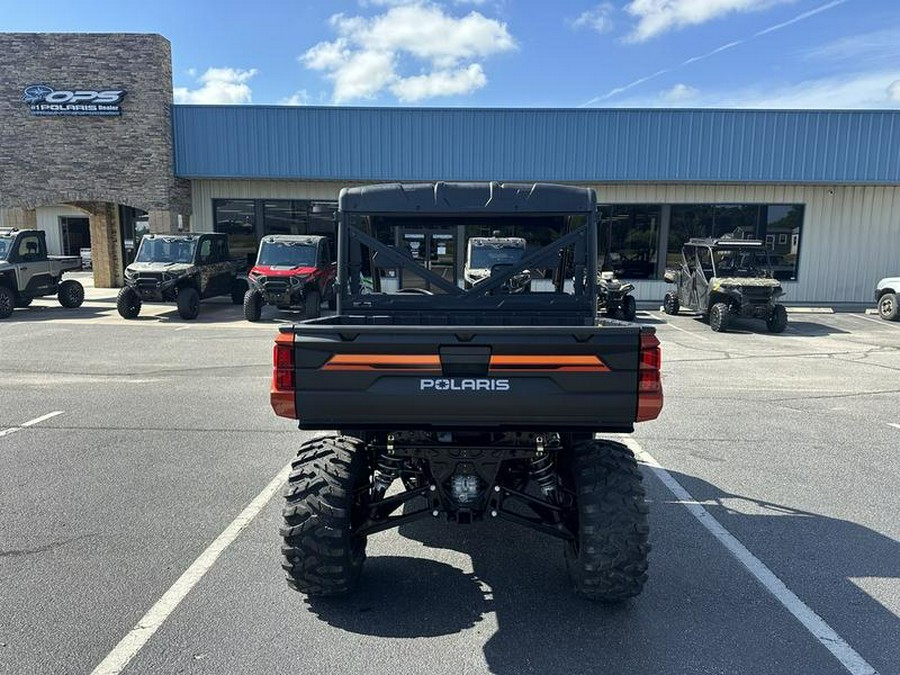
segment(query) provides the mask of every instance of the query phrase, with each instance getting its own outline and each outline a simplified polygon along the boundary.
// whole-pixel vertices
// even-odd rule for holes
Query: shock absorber
[[[556,493],[558,486],[556,474],[554,468],[553,455],[544,449],[542,437],[538,437],[536,440],[538,448],[536,455],[530,461],[530,475],[538,485],[545,496],[549,497]]]
[[[376,469],[374,477],[374,490],[376,499],[380,499],[385,493],[390,486],[400,475],[403,463],[403,459],[393,455],[393,446],[394,436],[390,433],[387,437],[387,446],[385,450],[379,453],[376,459]]]

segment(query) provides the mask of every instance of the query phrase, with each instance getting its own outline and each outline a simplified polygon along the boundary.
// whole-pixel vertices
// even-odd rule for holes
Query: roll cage
[[[338,212],[338,310],[339,314],[394,315],[394,320],[415,323],[459,323],[464,315],[470,323],[483,323],[486,319],[498,323],[593,324],[596,308],[597,249],[596,196],[592,189],[548,184],[440,183],[388,184],[341,190]],[[488,279],[466,290],[460,279],[452,280],[430,269],[394,243],[385,240],[384,231],[414,223],[421,227],[451,221],[460,229],[477,220],[478,226],[489,227],[494,223],[516,223],[517,234],[527,239],[530,226],[547,230],[548,221],[556,225],[552,241],[526,253],[517,263],[497,269]],[[438,292],[384,292],[377,271],[383,267],[409,271]],[[504,288],[515,275],[537,268],[549,270],[542,292],[504,293]],[[380,225],[380,232],[374,232],[373,221]]]

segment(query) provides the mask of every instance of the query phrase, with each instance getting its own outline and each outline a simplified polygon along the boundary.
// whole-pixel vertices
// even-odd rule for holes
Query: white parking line
[[[863,320],[881,325],[885,327],[894,328],[900,328],[900,324],[893,323],[882,319],[876,319],[856,314],[849,314],[849,316],[858,319]]]
[[[52,418],[57,416],[63,414],[63,411],[54,411],[28,421],[21,424],[22,425],[11,427],[6,429],[0,430],[0,437],[7,436],[18,432]]]
[[[900,423],[888,423],[887,422],[888,426],[894,427],[892,428],[900,429]]]
[[[690,331],[682,328],[668,321],[656,316],[652,313],[648,313],[650,316],[663,322],[665,326],[675,329],[679,331],[690,335],[699,339],[706,340],[708,341],[710,338],[699,333],[694,331]]]
[[[91,675],[116,675],[122,671],[215,563],[219,557],[259,513],[287,480],[290,470],[290,464],[282,469],[272,480],[244,509],[175,582],[92,672]]]
[[[621,441],[632,450],[638,459],[646,464],[666,487],[688,510],[771,594],[777,600],[853,675],[878,675],[876,670],[832,628],[794,593],[760,560],[756,557],[720,523],[667,471],[633,439],[624,436]]]

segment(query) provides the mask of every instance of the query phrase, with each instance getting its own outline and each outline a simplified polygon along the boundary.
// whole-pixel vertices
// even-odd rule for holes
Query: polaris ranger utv
[[[326,297],[330,310],[336,307],[334,284],[335,274],[335,264],[330,252],[332,247],[328,237],[309,235],[270,235],[262,239],[256,263],[248,275],[249,287],[243,299],[244,316],[250,322],[260,321],[262,309],[267,303],[282,309],[303,309],[305,318],[319,318],[322,300]]]
[[[175,302],[180,318],[187,320],[196,319],[199,314],[201,299],[224,295],[230,296],[233,304],[242,304],[248,284],[240,275],[247,269],[242,259],[232,259],[229,254],[227,234],[221,233],[187,233],[182,234],[149,234],[142,237],[135,260],[124,269],[125,285],[119,292],[117,298],[117,311],[124,319],[134,319],[139,315],[143,302]]]
[[[77,308],[83,303],[85,295],[83,286],[76,280],[61,280],[64,272],[82,269],[80,257],[48,256],[44,230],[20,230],[12,228],[0,230],[0,319],[8,318],[15,308],[28,307],[34,298],[52,295],[56,295],[60,304],[66,308]]]
[[[765,320],[769,332],[780,333],[786,329],[788,321],[786,308],[776,301],[784,292],[779,281],[775,278],[764,243],[758,240],[692,238],[682,247],[682,264],[679,270],[666,270],[664,280],[677,286],[674,291],[665,294],[663,306],[665,313],[676,316],[682,307],[700,313],[714,332],[726,332],[733,318],[753,318]]]
[[[613,603],[639,594],[647,578],[648,528],[644,491],[635,458],[624,444],[596,437],[597,432],[629,433],[636,422],[655,419],[662,409],[659,343],[652,328],[597,318],[596,197],[592,189],[542,184],[529,185],[436,183],[375,185],[341,190],[338,215],[338,314],[283,327],[276,338],[271,403],[277,415],[298,420],[301,430],[332,430],[302,445],[290,475],[283,515],[283,565],[291,587],[310,595],[333,595],[350,591],[361,573],[368,536],[423,517],[464,525],[483,519],[500,519],[534,529],[562,541],[571,582],[579,595]],[[450,278],[429,269],[397,246],[406,228],[457,233],[512,226],[529,237],[534,251],[466,290],[458,267]],[[527,268],[545,275],[550,288],[519,293],[503,292],[504,285]],[[381,268],[401,269],[410,286],[383,293],[378,282]],[[375,279],[372,290],[363,281]]]

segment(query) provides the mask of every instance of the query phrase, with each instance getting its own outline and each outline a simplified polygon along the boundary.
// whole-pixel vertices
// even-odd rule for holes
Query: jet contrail
[[[729,42],[703,54],[689,58],[675,66],[660,70],[654,73],[640,78],[620,87],[615,88],[603,95],[595,97],[578,107],[586,107],[603,100],[606,100],[655,78],[697,62],[709,58],[714,55],[744,44],[760,37],[779,30],[849,1],[850,0],[831,0],[831,1],[810,10],[804,12],[790,19],[763,29],[744,39]]]

